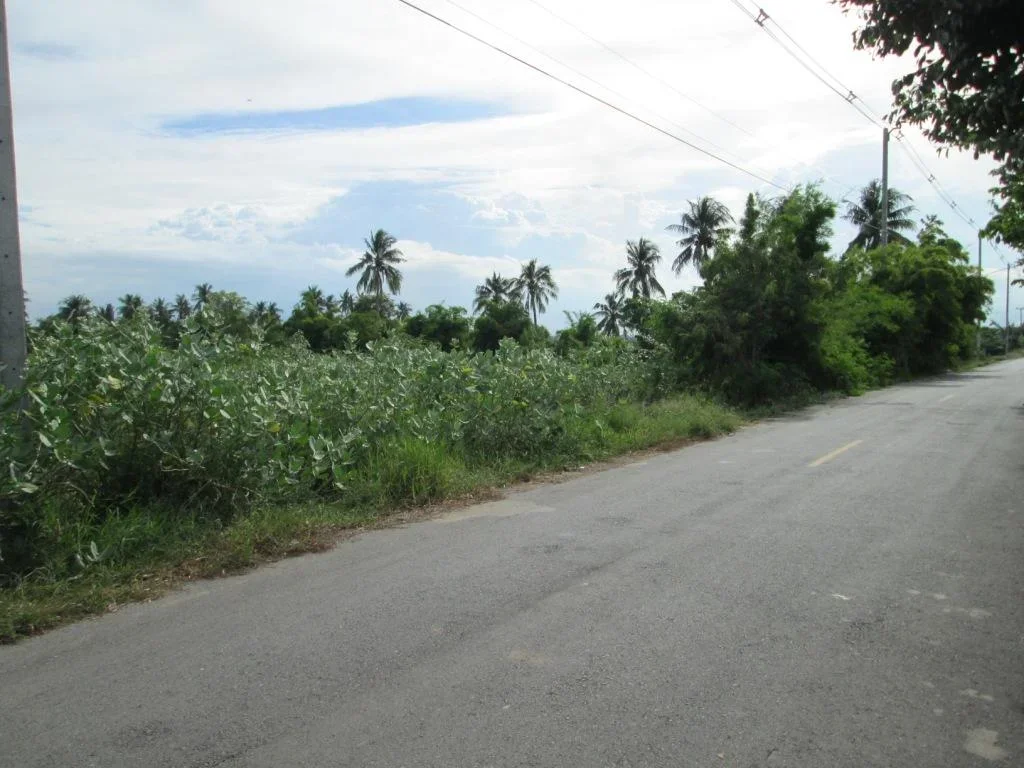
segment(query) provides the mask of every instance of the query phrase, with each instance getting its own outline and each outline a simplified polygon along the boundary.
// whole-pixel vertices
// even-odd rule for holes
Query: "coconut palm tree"
[[[121,318],[128,320],[132,319],[143,308],[144,304],[141,296],[130,294],[126,294],[119,299],[120,304],[118,311]]]
[[[364,241],[367,249],[357,263],[347,270],[346,275],[351,276],[361,271],[356,290],[362,293],[374,293],[379,297],[383,296],[385,285],[390,293],[398,294],[401,286],[402,276],[396,266],[404,261],[402,253],[396,246],[398,240],[382,229],[379,229]]]
[[[637,242],[627,241],[627,266],[617,271],[614,275],[617,285],[617,290],[620,295],[624,295],[627,291],[634,297],[641,296],[648,299],[654,294],[665,295],[665,291],[656,278],[655,271],[657,263],[662,259],[657,245],[642,236]]]
[[[323,313],[326,309],[326,298],[322,290],[316,284],[312,284],[300,294],[300,306],[305,314],[310,317],[316,317]]]
[[[270,302],[266,308],[266,316],[268,320],[275,323],[280,323],[282,316],[281,311],[276,302]]]
[[[484,283],[475,287],[474,314],[481,311],[489,302],[503,302],[513,300],[518,301],[520,296],[516,279],[505,278],[493,271],[492,276],[485,279]]]
[[[550,300],[558,297],[558,290],[557,285],[553,279],[550,266],[538,264],[536,259],[532,259],[523,266],[519,277],[516,281],[515,290],[521,296],[526,308],[532,312],[534,326],[537,322],[538,311],[544,312]]]
[[[176,296],[174,304],[174,311],[176,316],[179,321],[183,321],[191,315],[192,309],[189,299],[185,294],[180,294]]]
[[[403,321],[409,318],[412,313],[412,306],[405,302],[401,302],[397,304],[396,311],[397,320]]]
[[[208,283],[203,283],[196,286],[193,294],[194,304],[194,310],[200,313],[209,301],[213,293],[213,287]]]
[[[251,323],[262,324],[264,320],[268,319],[269,317],[268,305],[266,301],[258,301],[251,308],[248,318]]]
[[[732,231],[728,225],[733,224],[733,217],[725,205],[711,197],[703,196],[694,201],[688,201],[690,211],[682,214],[680,223],[669,225],[666,230],[682,235],[677,244],[682,249],[671,266],[677,275],[682,269],[691,264],[699,270],[707,260],[718,243]]]
[[[116,311],[114,305],[109,303],[99,310],[99,317],[112,323],[116,320]]]
[[[149,307],[150,316],[153,321],[162,327],[167,327],[173,322],[173,314],[171,306],[162,298],[157,298]]]
[[[623,315],[624,308],[621,296],[614,293],[606,294],[604,301],[595,303],[594,310],[597,317],[599,330],[610,336],[619,336],[621,332],[621,326],[624,320]]]
[[[92,314],[93,310],[92,302],[87,296],[77,294],[66,297],[59,306],[57,314],[61,319],[74,325],[76,325],[84,318]]]
[[[343,315],[348,315],[353,311],[355,304],[355,298],[347,288],[342,294],[339,300],[339,309]]]
[[[847,207],[843,217],[858,227],[858,232],[848,248],[860,247],[869,250],[880,247],[883,220],[881,183],[877,180],[873,180],[861,191],[857,202],[846,201]],[[888,191],[888,229],[890,242],[898,242],[907,244],[911,241],[902,233],[912,231],[915,226],[912,216],[915,210],[910,196],[891,187]]]

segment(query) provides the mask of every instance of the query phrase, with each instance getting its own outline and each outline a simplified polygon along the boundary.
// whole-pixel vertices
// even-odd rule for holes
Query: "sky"
[[[401,298],[418,309],[432,303],[470,306],[475,286],[494,271],[510,276],[532,257],[551,265],[561,293],[542,320],[554,329],[565,324],[563,312],[587,310],[613,288],[612,272],[623,264],[626,240],[644,236],[658,244],[664,257],[659,277],[669,291],[692,287],[700,280],[692,270],[673,276],[674,238],[666,229],[697,196],[713,195],[739,215],[748,192],[778,194],[780,190],[671,139],[465,37],[394,0],[178,0],[8,0],[23,265],[31,317],[46,315],[68,294],[83,293],[102,305],[125,293],[171,298],[203,282],[290,310],[306,285],[336,294],[355,285],[344,273],[364,249],[363,239],[379,227],[395,235],[406,258]],[[630,4],[557,0],[416,0],[424,8],[781,187],[818,181],[833,199],[846,199],[881,172],[881,132],[795,62],[729,0],[634,0]],[[851,46],[856,21],[825,0],[774,0],[766,9],[786,31],[877,114],[888,111],[891,80],[911,68],[908,60],[877,60]],[[918,132],[905,133],[947,192],[980,224],[988,217],[991,161],[958,152],[940,156]],[[897,144],[890,151],[890,184],[911,195],[921,215],[935,213],[974,254],[976,235],[939,197]],[[853,237],[849,225],[838,219],[833,240],[837,252]],[[997,275],[1001,256],[985,244],[983,266]],[[1001,321],[1004,297],[1000,283],[993,310]],[[1010,294],[1013,317],[1024,291]]]

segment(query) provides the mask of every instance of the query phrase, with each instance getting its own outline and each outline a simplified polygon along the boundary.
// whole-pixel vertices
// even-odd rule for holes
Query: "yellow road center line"
[[[810,467],[817,467],[835,458],[845,452],[855,447],[863,442],[863,440],[858,439],[847,444],[815,460],[808,465]]]

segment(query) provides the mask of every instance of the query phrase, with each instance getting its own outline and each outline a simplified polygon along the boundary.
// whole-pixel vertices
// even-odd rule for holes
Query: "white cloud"
[[[185,263],[198,283],[210,264],[246,264],[283,275],[314,268],[333,274],[337,265],[361,249],[360,236],[307,248],[287,243],[288,234],[363,183],[384,181],[439,184],[472,205],[471,225],[491,233],[495,245],[488,254],[462,255],[435,232],[400,231],[411,272],[447,269],[467,279],[513,268],[501,254],[535,238],[579,238],[585,245],[560,266],[565,307],[620,260],[625,238],[654,238],[670,264],[673,238],[662,230],[694,196],[713,192],[739,213],[747,191],[771,189],[491,52],[394,2],[252,0],[243,4],[206,0],[184,3],[126,3],[115,0],[10,0],[20,195],[33,210],[22,226],[26,260],[38,261],[28,275],[47,275],[45,286],[29,284],[29,292],[58,295],[63,288],[57,263],[63,258]],[[631,109],[667,130],[701,135],[695,142],[786,184],[824,178],[826,191],[838,198],[879,174],[878,132],[798,66],[731,4],[692,0],[638,0],[628,6],[571,0],[545,0],[552,8],[740,127],[740,131],[593,44],[529,3],[476,0],[471,9],[629,98]],[[159,130],[163,121],[202,113],[310,109],[407,96],[486,100],[506,107],[507,116],[467,123],[330,132],[177,136]],[[908,65],[851,50],[852,21],[821,0],[775,0],[776,19],[876,111],[885,112],[891,79]],[[938,158],[918,139],[931,168],[974,217],[985,217],[990,163],[959,154]],[[971,236],[894,146],[893,182],[912,193],[922,211],[939,213],[964,240]],[[440,0],[422,0],[425,7],[590,88],[595,87]],[[693,282],[686,275],[663,280],[677,288]]]

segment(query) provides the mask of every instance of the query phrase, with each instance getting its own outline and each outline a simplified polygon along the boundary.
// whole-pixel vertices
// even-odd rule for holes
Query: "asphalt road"
[[[4,766],[254,766],[553,766],[856,766],[1023,766],[1024,746],[1024,360],[895,388],[748,428],[730,437],[552,485],[537,487],[436,520],[362,535],[325,554],[292,559],[240,577],[196,584],[176,594],[0,650],[0,763]]]

